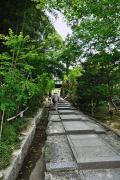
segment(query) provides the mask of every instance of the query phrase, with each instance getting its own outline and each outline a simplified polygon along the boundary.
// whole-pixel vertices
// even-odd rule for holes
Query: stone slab
[[[64,107],[62,106],[66,107],[73,106],[70,104],[60,104],[58,103],[59,108],[60,107]]]
[[[48,138],[46,144],[45,154],[46,170],[49,171],[54,171],[69,170],[73,170],[77,168],[77,165],[73,156],[71,149],[70,149],[68,141],[66,136],[64,135],[59,135],[61,136],[57,135],[59,136],[48,136]]]
[[[73,133],[71,134],[76,133],[78,134],[83,133],[87,133],[94,132],[93,128],[86,124],[85,122],[81,121],[63,121],[63,125],[66,131],[66,132]]]
[[[74,110],[76,115],[78,116],[80,120],[92,121],[90,120],[92,119],[88,116],[84,114],[83,113],[76,110]]]
[[[69,171],[59,172],[45,173],[45,177],[44,180],[69,180],[67,179],[72,180],[120,180],[120,168],[117,168],[113,169],[98,169],[90,170],[92,169],[88,170],[80,170],[79,172],[77,171]]]
[[[95,168],[109,168],[120,167],[120,157],[119,153],[115,151],[112,147],[96,135],[95,134],[91,135],[90,134],[88,135],[68,135],[68,139],[72,149],[74,155],[76,159],[78,165],[80,169]]]
[[[79,172],[80,174],[81,179],[84,180],[120,180],[120,168],[117,168],[113,169],[102,169],[88,170],[82,170]]]
[[[65,121],[69,120],[67,121],[74,120],[80,120],[78,116],[74,114],[70,114],[66,115],[67,114],[63,115],[60,115],[60,116],[62,120],[67,120]]]
[[[72,105],[68,102],[58,102],[58,105]]]
[[[49,119],[48,117],[49,121],[51,121],[57,122],[61,121],[61,120],[58,114],[52,114],[54,115],[49,115]]]
[[[61,114],[75,114],[74,110],[68,109],[66,110],[59,110],[57,111]]]
[[[54,110],[50,110],[49,113],[51,115],[58,115],[58,112]]]
[[[104,133],[106,132],[105,129],[100,126],[99,125],[92,122],[84,121],[77,121],[73,120],[75,121],[63,121],[63,124],[66,131],[70,133],[75,134],[76,132],[76,134],[80,133],[78,134],[87,133],[85,134],[90,133]]]
[[[80,180],[79,173],[76,171],[65,171],[63,172],[59,172],[49,173],[45,173],[45,179],[43,180]]]
[[[91,120],[87,117],[82,116],[84,115],[76,114],[60,114],[61,119],[65,121],[77,120],[80,121],[89,121]]]
[[[58,105],[58,110],[74,110],[74,108],[70,106],[63,106],[59,107]]]
[[[98,124],[91,122],[84,122],[91,127],[92,127],[92,130],[93,128],[95,132],[98,133],[106,133],[105,129]]]
[[[59,134],[65,134],[65,132],[64,128],[62,124],[62,122],[50,122],[49,121],[48,126],[46,133],[47,131],[47,135],[59,135],[57,134],[61,135]]]
[[[108,131],[107,130],[106,134],[100,134],[99,136],[112,146],[116,149],[116,152],[117,150],[120,154],[120,137],[115,134],[114,132]]]

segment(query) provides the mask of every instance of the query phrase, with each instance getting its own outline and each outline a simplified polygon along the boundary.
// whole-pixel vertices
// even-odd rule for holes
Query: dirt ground
[[[30,147],[27,155],[25,159],[22,167],[20,172],[19,173],[18,178],[17,176],[16,180],[29,180],[30,178],[30,176],[32,172],[36,165],[37,161],[41,158],[42,154],[42,150],[44,146],[46,139],[46,133],[45,133],[48,122],[48,108],[45,108],[43,112],[41,121],[40,122],[37,126],[35,136],[32,143]]]
[[[112,129],[119,134],[120,134],[120,111],[116,112],[114,109],[113,114],[114,115],[110,116],[106,107],[99,107],[95,113],[95,117],[96,119]]]

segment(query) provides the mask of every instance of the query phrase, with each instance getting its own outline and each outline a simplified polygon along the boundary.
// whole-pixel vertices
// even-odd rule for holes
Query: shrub
[[[26,129],[28,124],[28,120],[27,120],[23,118],[18,118],[14,123],[13,125],[16,131],[16,133],[20,133],[22,130]]]
[[[22,130],[27,128],[28,122],[26,119],[20,118],[18,119],[14,122],[11,124],[4,124],[3,129],[2,140],[1,138],[0,145],[0,169],[2,169],[9,165],[11,159],[11,155],[14,149],[18,147],[19,143],[19,135]]]
[[[12,151],[12,149],[10,145],[9,147],[6,143],[5,145],[5,142],[0,142],[0,169],[2,169],[6,167],[8,165],[9,165],[11,157]]]
[[[16,142],[18,142],[18,139],[16,130],[14,126],[10,124],[8,125],[9,124],[5,125],[4,125],[2,137],[2,141],[6,142],[7,144],[11,145]]]

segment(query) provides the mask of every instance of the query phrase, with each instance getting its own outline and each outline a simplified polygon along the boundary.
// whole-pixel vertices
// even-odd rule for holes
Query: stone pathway
[[[45,152],[45,166],[46,164],[45,180],[103,180],[120,180],[120,152],[115,144],[108,140],[106,129],[101,126],[90,118],[82,113],[83,112],[78,111],[70,105],[70,103],[63,101],[58,104],[58,110],[57,112],[53,109],[50,110],[48,127],[47,130],[47,138]]]

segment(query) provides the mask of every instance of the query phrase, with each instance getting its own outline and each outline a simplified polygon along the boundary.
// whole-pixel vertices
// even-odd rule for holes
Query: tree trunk
[[[2,136],[3,124],[4,120],[5,110],[3,110],[1,123],[0,132],[0,141]]]
[[[94,103],[92,98],[91,103],[91,115],[94,116]]]

